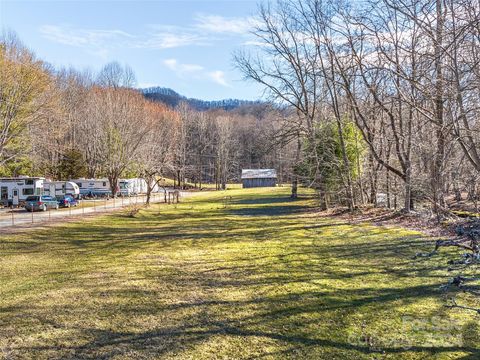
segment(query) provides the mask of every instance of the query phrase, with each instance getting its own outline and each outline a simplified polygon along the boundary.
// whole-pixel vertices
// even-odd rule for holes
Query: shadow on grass
[[[305,212],[311,208],[301,205],[286,205],[284,206],[267,206],[263,207],[241,208],[231,209],[227,212],[231,215],[244,216],[271,216],[288,215]]]
[[[251,197],[247,198],[237,199],[234,198],[231,203],[233,204],[240,205],[258,205],[266,204],[289,203],[294,203],[305,199],[296,198],[298,199],[293,199],[289,197],[285,197],[275,196],[273,195],[269,197],[261,196],[263,197]]]
[[[394,355],[396,359],[400,357],[426,359],[438,354],[462,351],[469,353],[462,359],[478,359],[480,352],[477,348],[468,346],[443,346],[443,347],[411,345],[405,347],[387,346],[376,348],[369,343],[360,341],[351,343],[337,340],[328,336],[317,336],[300,331],[291,331],[279,330],[291,324],[287,319],[294,314],[284,312],[285,322],[278,322],[280,314],[276,314],[276,320],[272,322],[259,316],[252,321],[248,319],[213,319],[205,317],[208,313],[201,311],[202,307],[228,306],[230,311],[237,311],[235,304],[206,302],[192,305],[200,308],[197,316],[185,318],[183,325],[171,326],[158,326],[146,331],[114,331],[97,327],[77,327],[77,340],[84,340],[81,345],[53,344],[33,346],[20,345],[18,349],[21,353],[34,354],[62,353],[62,359],[77,359],[112,358],[119,356],[161,357],[165,356],[176,357],[183,352],[195,351],[196,347],[218,338],[235,340],[240,338],[243,342],[270,345],[274,343],[282,345],[276,354],[286,358],[308,356],[315,349],[322,349],[318,354],[324,359],[331,358],[336,355],[343,359],[370,359],[373,354]],[[35,320],[58,329],[70,330],[62,324],[40,317]],[[246,358],[246,348],[236,348],[238,358]],[[208,352],[198,353],[194,358],[211,358],[213,354]],[[135,317],[141,315],[141,309],[134,312]],[[252,358],[263,357],[261,352]]]
[[[3,244],[0,260],[12,255],[22,255],[22,265],[51,253],[53,257],[20,275],[12,276],[0,292],[0,324],[0,344],[18,358],[162,358],[259,358],[264,357],[328,359],[371,359],[373,355],[425,359],[434,355],[465,351],[466,359],[480,358],[480,351],[474,346],[424,345],[417,339],[407,348],[396,344],[372,345],[368,340],[353,342],[347,329],[361,330],[360,318],[373,328],[372,332],[387,329],[383,336],[401,332],[400,317],[412,311],[408,306],[418,304],[424,316],[444,316],[443,310],[435,301],[439,296],[439,287],[448,275],[435,259],[412,260],[412,254],[428,245],[418,235],[404,234],[368,226],[354,226],[301,216],[311,208],[295,201],[288,202],[281,193],[276,197],[238,199],[231,208],[219,209],[216,204],[198,211],[185,207],[159,214],[155,208],[132,220],[112,215],[85,226],[71,224],[31,234],[22,239]],[[15,274],[9,267],[1,275]],[[245,222],[244,215],[254,217]]]

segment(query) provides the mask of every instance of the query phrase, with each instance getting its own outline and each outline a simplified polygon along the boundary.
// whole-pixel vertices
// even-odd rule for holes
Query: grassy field
[[[201,193],[176,206],[156,205],[132,218],[116,213],[80,223],[71,223],[28,232],[0,236],[0,358],[66,359],[71,358],[268,359],[287,358],[312,359],[480,359],[478,314],[443,307],[445,301],[439,288],[453,275],[446,271],[447,254],[431,258],[412,259],[416,252],[432,250],[432,242],[411,231],[363,224],[351,226],[338,219],[319,218],[314,211],[315,201],[308,193],[295,201],[289,200],[287,187],[265,190],[235,190]],[[232,197],[229,203],[224,203],[225,194]]]

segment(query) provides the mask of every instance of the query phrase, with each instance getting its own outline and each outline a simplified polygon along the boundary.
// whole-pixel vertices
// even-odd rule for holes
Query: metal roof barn
[[[241,177],[242,185],[243,188],[264,187],[275,187],[277,182],[277,175],[275,169],[243,169]]]

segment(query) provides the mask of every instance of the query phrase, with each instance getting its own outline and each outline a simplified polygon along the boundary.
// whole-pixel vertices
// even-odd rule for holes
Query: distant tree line
[[[38,58],[19,41],[15,34],[5,33],[0,40],[0,176],[36,175],[61,180],[83,177],[93,178],[106,177],[110,181],[112,193],[116,193],[119,178],[136,176],[146,178],[150,190],[165,177],[173,178],[177,187],[195,186],[201,188],[204,183],[215,183],[218,188],[225,188],[227,182],[239,181],[240,169],[246,167],[271,167],[279,169],[282,181],[290,181],[291,157],[289,144],[273,140],[285,114],[268,104],[233,102],[229,111],[220,106],[209,105],[210,110],[200,110],[187,101],[180,101],[175,107],[150,99],[145,92],[135,89],[135,76],[132,70],[115,62],[105,65],[97,74],[73,69],[56,69]]]

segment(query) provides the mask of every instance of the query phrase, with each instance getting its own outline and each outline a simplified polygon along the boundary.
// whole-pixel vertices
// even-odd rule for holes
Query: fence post
[[[32,219],[32,223],[34,223],[34,213],[33,204],[32,206],[31,213],[32,217],[31,221]]]
[[[14,224],[14,215],[13,206],[11,210],[12,216],[12,227]]]

